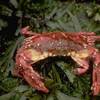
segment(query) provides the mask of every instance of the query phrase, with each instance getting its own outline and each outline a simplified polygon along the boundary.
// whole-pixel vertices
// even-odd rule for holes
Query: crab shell
[[[27,38],[26,38],[23,43],[21,47],[21,48],[18,49],[16,56],[16,64],[13,71],[13,75],[18,76],[25,79],[32,87],[36,89],[45,93],[47,93],[50,91],[45,86],[43,81],[43,77],[35,70],[32,67],[33,63],[36,68],[35,63],[36,63],[49,57],[62,56],[67,57],[69,56],[77,63],[78,67],[74,69],[74,73],[78,75],[83,74],[88,70],[89,66],[89,61],[91,58],[95,59],[97,55],[97,52],[100,56],[100,52],[99,54],[98,51],[94,46],[96,44],[94,44],[96,40],[100,40],[100,37],[95,36],[95,33],[91,32],[90,33],[84,32],[73,33],[59,32],[52,32],[39,34],[35,34],[31,31],[29,31],[29,25],[21,30],[21,33],[27,37],[27,36],[31,36]],[[96,66],[98,66],[98,61],[100,64],[99,58],[97,58],[94,63],[95,63]],[[95,86],[93,84],[93,92],[96,92],[96,90],[94,90]],[[95,83],[97,80],[94,79]],[[99,91],[97,94],[100,92],[100,88]],[[94,74],[96,74],[95,72]]]

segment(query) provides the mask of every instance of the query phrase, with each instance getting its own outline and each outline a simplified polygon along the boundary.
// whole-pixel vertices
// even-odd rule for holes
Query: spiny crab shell
[[[93,84],[92,86],[93,94],[96,95],[100,92],[100,80],[99,76],[100,76],[99,72],[100,64],[100,55],[99,50],[95,48],[95,42],[96,40],[100,40],[100,36],[96,36],[94,32],[79,32],[75,33],[57,32],[52,32],[36,34],[33,32],[29,30],[29,26],[22,28],[21,33],[26,37],[27,37],[24,41],[21,47],[21,48],[18,49],[16,56],[16,64],[13,71],[13,75],[18,76],[25,79],[32,87],[36,89],[45,93],[48,93],[49,91],[45,85],[44,86],[43,77],[32,67],[33,63],[35,67],[35,63],[40,61],[49,57],[62,56],[67,57],[69,56],[77,63],[78,67],[74,69],[74,73],[77,75],[84,74],[89,68],[89,60],[92,60],[95,67],[93,70]]]

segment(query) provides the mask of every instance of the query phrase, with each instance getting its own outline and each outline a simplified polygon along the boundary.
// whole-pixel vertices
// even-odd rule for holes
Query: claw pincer
[[[88,70],[89,66],[89,59],[92,58],[94,51],[96,53],[93,58],[95,59],[94,63],[96,64],[99,69],[100,61],[99,62],[100,55],[98,58],[96,50],[97,52],[97,50],[94,46],[94,42],[98,39],[93,32],[88,33],[84,32],[73,33],[59,32],[52,32],[39,34],[35,34],[31,31],[29,29],[29,25],[21,30],[22,34],[26,36],[31,36],[27,38],[26,38],[21,47],[21,48],[18,49],[16,56],[16,64],[14,69],[13,72],[14,75],[23,78],[34,88],[45,93],[48,93],[49,91],[45,85],[43,81],[44,80],[42,76],[35,70],[36,65],[36,63],[40,61],[50,57],[61,56],[67,57],[70,56],[76,63],[78,67],[77,66],[74,70],[74,73],[78,75],[83,74]],[[97,79],[94,78],[99,76],[99,74],[95,71],[97,70],[94,70],[93,77],[93,83],[95,83],[95,82],[100,84],[100,82],[99,78]],[[99,91],[98,94],[100,91],[100,89],[98,91],[97,89],[93,92]],[[93,89],[94,88],[97,86],[93,85]],[[33,64],[35,67],[31,68]],[[98,87],[100,88],[100,86],[96,87],[98,88]]]

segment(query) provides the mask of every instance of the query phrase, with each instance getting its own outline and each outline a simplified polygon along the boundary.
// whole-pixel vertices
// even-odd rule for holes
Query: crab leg
[[[95,56],[95,62],[94,60],[95,68],[93,70],[93,84],[92,85],[93,95],[98,95],[100,92],[100,53],[96,53]]]
[[[37,72],[32,68],[31,63],[30,64],[28,59],[30,58],[25,57],[24,54],[25,53],[18,55],[17,56],[16,58],[17,62],[15,68],[13,73],[14,73],[15,76],[19,76],[24,78],[32,87],[40,91],[44,91],[42,92],[46,93],[50,92],[48,90],[45,86],[43,82],[43,80],[42,76],[39,75],[38,72]]]
[[[95,41],[100,41],[100,36],[94,36]]]
[[[94,69],[93,70],[93,79],[92,88],[91,88],[93,92],[93,95],[98,95],[100,92],[100,78],[99,80],[100,76],[100,73],[97,71],[100,70],[100,68],[96,68]]]
[[[20,32],[22,32],[20,33],[26,37],[28,37],[33,36],[38,34],[29,30],[29,26],[25,26],[27,27],[22,28]]]

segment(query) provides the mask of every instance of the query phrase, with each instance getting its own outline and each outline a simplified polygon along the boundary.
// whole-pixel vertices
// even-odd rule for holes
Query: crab
[[[44,80],[43,76],[39,74],[39,72],[35,70],[36,64],[38,62],[42,60],[46,59],[50,57],[58,57],[56,56],[71,57],[73,61],[74,60],[77,65],[78,66],[73,69],[74,74],[79,75],[81,75],[85,73],[91,67],[89,63],[90,63],[91,60],[93,62],[93,82],[91,88],[92,86],[93,95],[98,95],[100,92],[100,53],[98,49],[96,48],[95,47],[95,41],[100,41],[100,36],[95,36],[97,35],[93,32],[73,32],[75,33],[67,32],[52,32],[36,33],[31,31],[29,26],[27,26],[23,28],[22,27],[21,32],[26,38],[22,44],[22,46],[17,50],[15,67],[14,68],[12,73],[15,77],[16,76],[20,77],[26,80],[28,84],[29,84],[34,88],[45,93],[49,93],[49,89],[45,86],[43,79]],[[31,66],[34,65],[34,67]]]

